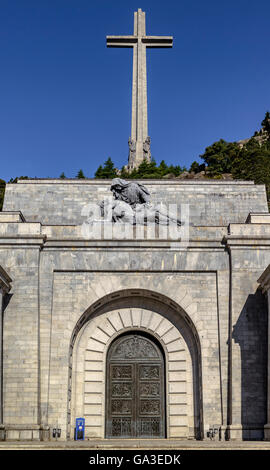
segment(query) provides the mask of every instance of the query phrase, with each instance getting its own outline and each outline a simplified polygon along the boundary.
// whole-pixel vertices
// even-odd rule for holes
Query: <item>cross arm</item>
[[[173,37],[171,36],[146,36],[142,37],[142,42],[148,47],[156,48],[167,47],[172,47],[173,43]]]
[[[106,36],[107,47],[133,47],[137,42],[137,37],[133,36]]]

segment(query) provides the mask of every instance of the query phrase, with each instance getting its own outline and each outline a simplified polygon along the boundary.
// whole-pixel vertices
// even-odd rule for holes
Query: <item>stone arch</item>
[[[106,296],[86,310],[78,321],[74,329],[71,340],[70,349],[68,436],[72,437],[72,425],[76,417],[86,415],[87,433],[87,438],[104,437],[105,397],[105,374],[106,355],[111,342],[119,335],[129,331],[143,331],[153,336],[162,346],[166,360],[167,431],[167,437],[202,438],[202,400],[200,344],[197,332],[191,320],[181,307],[174,302],[162,295],[140,289],[120,291]]]

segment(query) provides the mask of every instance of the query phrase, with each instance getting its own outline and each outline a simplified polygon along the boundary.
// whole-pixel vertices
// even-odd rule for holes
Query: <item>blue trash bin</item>
[[[76,425],[75,436],[75,440],[84,440],[85,436],[85,418],[76,418]]]

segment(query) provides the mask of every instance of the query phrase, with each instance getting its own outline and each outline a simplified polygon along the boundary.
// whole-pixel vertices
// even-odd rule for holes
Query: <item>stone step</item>
[[[183,440],[179,439],[174,440],[158,439],[142,440],[138,439],[126,440],[105,439],[103,440],[83,441],[27,442],[18,441],[0,442],[0,451],[9,450],[81,450],[90,450],[105,449],[122,450],[135,449],[152,450],[157,449],[164,450],[168,449],[187,450],[201,450],[199,449],[212,450],[270,450],[270,441],[212,441],[208,440],[202,441]]]

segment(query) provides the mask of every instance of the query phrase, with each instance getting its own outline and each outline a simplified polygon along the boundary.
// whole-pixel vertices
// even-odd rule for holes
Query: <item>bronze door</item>
[[[161,351],[157,345],[147,337],[137,334],[122,336],[113,342],[108,353],[107,366],[106,434],[106,438],[165,438],[164,376],[164,360]]]

